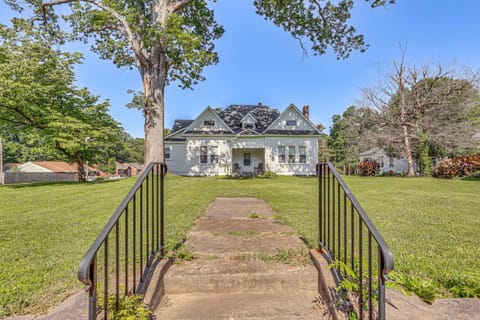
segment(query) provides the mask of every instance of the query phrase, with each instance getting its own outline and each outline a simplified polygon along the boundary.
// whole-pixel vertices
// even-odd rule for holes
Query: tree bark
[[[79,152],[78,151],[75,155],[75,157],[77,165],[77,169],[79,177],[79,182],[85,182],[86,180],[85,168],[82,154]]]
[[[406,125],[403,125],[402,128],[403,129],[404,141],[405,149],[408,162],[408,176],[415,176],[415,174],[413,166],[413,158],[412,154],[411,147],[408,134],[408,129]]]
[[[144,125],[145,135],[145,166],[151,162],[164,162],[164,143],[163,139],[164,123],[164,91],[167,72],[165,65],[165,58],[164,54],[160,53],[157,60],[153,62],[151,66],[146,69],[142,74],[142,79],[144,87],[145,102],[144,111],[144,115],[145,121]]]

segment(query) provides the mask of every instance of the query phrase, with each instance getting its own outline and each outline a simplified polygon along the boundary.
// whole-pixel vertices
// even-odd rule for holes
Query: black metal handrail
[[[326,252],[333,263],[337,274],[341,280],[347,280],[356,284],[355,292],[349,294],[352,305],[359,319],[364,319],[368,314],[368,319],[385,319],[385,286],[388,274],[394,268],[393,256],[385,241],[339,174],[332,163],[322,163],[317,166],[319,181],[319,244]],[[375,245],[377,253],[373,254]],[[375,299],[377,302],[375,310]]]
[[[164,243],[164,177],[167,171],[166,165],[162,163],[150,163],[144,170],[136,182],[82,259],[78,271],[78,279],[85,284],[89,294],[89,320],[97,319],[97,315],[103,311],[103,319],[108,319],[109,309],[109,303],[115,311],[119,308],[120,299],[124,296],[136,293],[142,285],[153,260],[158,252],[163,253]],[[98,294],[103,295],[99,304]],[[110,260],[111,250],[114,258]],[[111,280],[110,274],[114,272],[114,276]],[[110,236],[115,240],[109,242]],[[99,253],[103,247],[103,255]],[[103,277],[103,281],[99,281],[99,277]],[[104,272],[98,271],[99,266]]]

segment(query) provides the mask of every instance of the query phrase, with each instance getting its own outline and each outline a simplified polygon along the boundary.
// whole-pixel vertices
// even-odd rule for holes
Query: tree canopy
[[[109,105],[107,101],[101,102],[85,88],[78,88],[75,83],[74,66],[82,60],[78,53],[67,53],[53,48],[53,43],[40,32],[27,24],[20,23],[12,29],[0,24],[0,132],[11,144],[6,148],[19,148],[19,151],[30,145],[34,147],[37,156],[43,155],[47,159],[59,158],[77,163],[82,179],[83,175],[84,161],[96,162],[111,157],[112,146],[118,139],[118,134],[121,130],[120,126],[108,113]]]

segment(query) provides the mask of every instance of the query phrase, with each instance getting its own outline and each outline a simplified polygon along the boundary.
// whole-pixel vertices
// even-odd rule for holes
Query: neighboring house
[[[360,154],[360,162],[367,160],[376,160],[379,164],[379,169],[381,173],[386,173],[390,172],[402,174],[408,174],[408,160],[404,157],[396,156],[398,157],[393,157],[386,154],[382,148],[374,148]],[[414,161],[414,169],[416,172],[416,165]]]
[[[169,171],[175,174],[191,176],[231,175],[254,175],[266,171],[271,171],[281,175],[315,175],[318,158],[318,137],[320,133],[316,127],[309,119],[309,107],[305,106],[302,113],[292,104],[281,113],[276,109],[260,104],[256,105],[232,105],[222,110],[207,107],[195,120],[176,120],[172,129],[172,133],[165,138],[165,158]]]
[[[78,171],[77,165],[75,163],[71,164],[65,162],[55,161],[31,161],[16,166],[16,172],[27,173],[63,173],[76,174]],[[103,172],[94,167],[89,166],[85,166],[86,173],[88,167],[88,176],[95,176],[102,175]]]
[[[31,161],[33,162],[28,162],[21,164],[17,166],[17,172],[28,173],[77,173],[77,166],[74,164],[69,164],[65,162],[47,161]]]
[[[121,176],[129,176],[127,177],[139,175],[143,169],[143,165],[142,165],[135,163],[124,163],[116,161],[116,175]]]

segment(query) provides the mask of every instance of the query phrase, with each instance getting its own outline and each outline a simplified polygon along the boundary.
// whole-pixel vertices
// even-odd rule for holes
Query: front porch
[[[242,148],[232,148],[232,176],[255,176],[260,174],[264,171],[265,161],[265,149],[257,148],[246,149]]]

